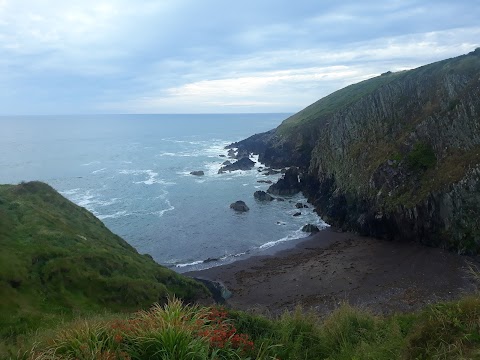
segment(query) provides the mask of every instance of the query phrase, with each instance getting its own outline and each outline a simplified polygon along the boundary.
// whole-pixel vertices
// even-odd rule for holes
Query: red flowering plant
[[[201,329],[198,334],[207,339],[212,348],[222,349],[227,347],[240,350],[243,355],[254,352],[254,343],[249,338],[248,334],[239,334],[230,319],[228,319],[228,315],[225,309],[213,307],[208,312],[206,326]]]

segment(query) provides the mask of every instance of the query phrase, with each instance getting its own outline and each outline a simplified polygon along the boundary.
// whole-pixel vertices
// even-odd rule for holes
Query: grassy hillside
[[[67,200],[46,184],[39,182],[30,182],[17,185],[0,185],[0,338],[7,342],[38,327],[56,323],[59,319],[88,313],[107,311],[111,312],[130,311],[148,307],[155,302],[163,303],[169,295],[173,295],[188,301],[207,294],[203,286],[155,263],[150,256],[140,254],[122,239],[108,230],[103,223],[86,210]]]

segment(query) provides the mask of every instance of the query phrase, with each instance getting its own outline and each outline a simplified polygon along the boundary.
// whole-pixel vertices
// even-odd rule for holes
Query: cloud
[[[322,1],[304,0],[297,2],[278,0],[231,2],[216,0],[195,1],[191,0],[164,1],[148,0],[86,0],[79,2],[56,0],[29,1],[25,0],[0,0],[0,105],[3,113],[155,112],[295,111],[341,87],[385,71],[410,68],[471,51],[480,44],[480,28],[477,24],[480,13],[480,6],[467,0],[406,1]]]
[[[332,50],[327,48],[260,52],[249,56],[221,60],[208,64],[197,61],[190,63],[169,61],[163,64],[157,64],[158,75],[146,80],[152,90],[137,97],[133,96],[121,103],[112,103],[105,106],[111,109],[121,107],[122,111],[131,112],[191,112],[192,107],[213,112],[238,111],[296,111],[321,97],[342,87],[380,74],[386,71],[396,71],[413,68],[431,62],[468,52],[477,46],[480,35],[480,26],[466,29],[457,29],[419,34],[413,34],[355,43]],[[166,86],[171,80],[160,73],[167,68],[170,75],[177,66],[182,74],[189,73],[182,85]]]

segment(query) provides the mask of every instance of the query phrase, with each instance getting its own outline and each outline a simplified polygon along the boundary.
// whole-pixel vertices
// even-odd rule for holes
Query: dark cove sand
[[[347,302],[358,307],[366,308],[376,313],[386,313],[410,311],[421,308],[430,303],[454,299],[473,291],[473,285],[465,270],[468,261],[478,263],[478,258],[457,255],[438,248],[432,248],[412,243],[393,242],[358,236],[350,233],[340,233],[333,229],[326,229],[274,254],[253,257],[230,264],[200,271],[190,272],[185,275],[223,283],[233,293],[226,303],[236,309],[251,310],[276,315],[286,310],[291,310],[299,305],[306,309],[313,309],[322,314],[329,312],[343,302]]]

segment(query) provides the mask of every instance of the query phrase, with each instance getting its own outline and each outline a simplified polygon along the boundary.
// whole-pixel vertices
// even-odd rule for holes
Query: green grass
[[[270,319],[256,315],[213,307],[187,306],[174,299],[163,306],[154,305],[151,310],[115,318],[74,321],[46,334],[38,335],[32,348],[21,350],[16,358],[24,360],[65,359],[189,359],[277,359],[307,360],[334,359],[338,360],[365,359],[385,360],[400,359],[475,359],[480,357],[480,297],[472,296],[453,302],[432,305],[420,312],[409,314],[399,314],[386,317],[373,315],[344,304],[322,320],[313,313],[306,313],[298,309],[292,313],[287,312],[277,319]]]
[[[428,144],[421,142],[419,142],[414,145],[412,149],[407,156],[406,160],[409,168],[417,171],[422,170],[426,170],[435,166],[436,162],[436,157],[432,147]]]
[[[123,312],[147,308],[154,302],[164,303],[169,296],[175,295],[189,302],[208,293],[202,285],[155,263],[150,256],[142,255],[122,239],[108,230],[103,223],[89,212],[67,200],[46,184],[38,182],[30,182],[17,185],[0,185],[0,245],[2,250],[0,254],[0,356],[5,349],[27,339],[31,332],[80,315],[109,312]]]
[[[379,76],[354,84],[350,85],[331,94],[319,100],[285,120],[278,128],[279,133],[287,136],[293,131],[301,131],[302,128],[309,128],[326,119],[330,115],[339,110],[356,102],[362,98],[372,93],[379,88],[403,76],[407,72],[398,72]]]

